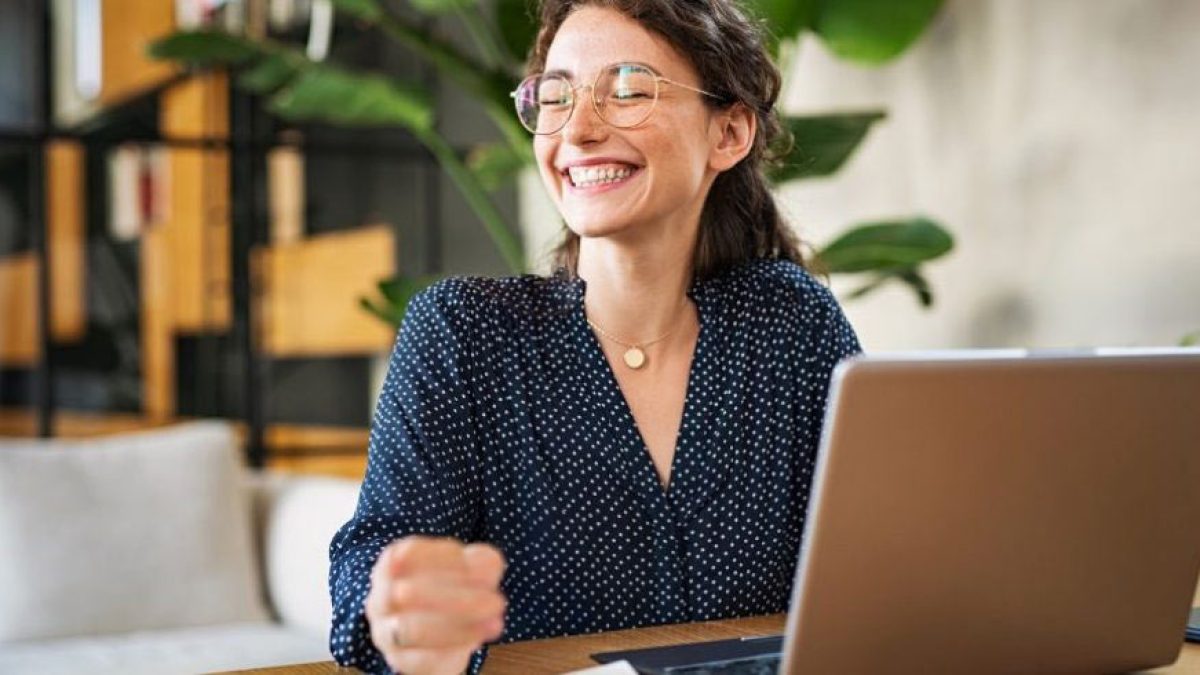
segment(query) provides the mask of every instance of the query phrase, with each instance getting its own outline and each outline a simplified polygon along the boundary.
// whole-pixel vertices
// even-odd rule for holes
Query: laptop
[[[785,635],[592,655],[601,664],[626,659],[641,673],[945,673],[1120,672],[1171,664],[1179,655],[1200,571],[1200,350],[1110,350],[1086,353],[965,352],[857,357],[835,368]]]

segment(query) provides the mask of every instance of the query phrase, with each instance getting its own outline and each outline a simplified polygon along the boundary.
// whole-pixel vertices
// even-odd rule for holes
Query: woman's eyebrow
[[[609,71],[625,66],[640,66],[645,68],[655,74],[659,74],[658,70],[646,63],[635,61],[622,61],[609,64],[603,68]],[[574,74],[568,69],[560,68],[558,69],[547,70],[542,73],[543,76],[560,76],[570,80],[574,80]]]

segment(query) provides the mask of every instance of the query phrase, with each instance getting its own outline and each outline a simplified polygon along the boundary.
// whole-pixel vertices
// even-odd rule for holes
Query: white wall
[[[1196,0],[950,0],[929,33],[901,59],[881,69],[867,69],[833,60],[816,41],[805,42],[789,76],[783,104],[790,113],[886,107],[890,118],[874,129],[851,162],[834,179],[789,185],[780,191],[781,202],[803,236],[820,245],[856,221],[926,213],[942,222],[957,236],[957,251],[927,270],[937,296],[934,310],[922,311],[909,291],[897,285],[845,306],[868,350],[987,346],[1053,347],[1174,344],[1187,332],[1200,329],[1200,13]],[[530,172],[523,180],[520,203],[532,257],[544,250],[556,231],[558,218],[542,193],[539,178]],[[838,278],[834,290],[845,291],[859,282]]]
[[[803,233],[820,244],[856,220],[924,213],[941,220],[958,238],[958,250],[929,269],[938,304],[932,312],[920,312],[907,290],[897,287],[846,307],[868,349],[1018,345],[1040,347],[1173,344],[1188,331],[1200,329],[1200,38],[1200,1],[1180,0],[950,0],[930,32],[900,60],[882,69],[868,70],[835,61],[814,41],[805,44],[790,76],[784,104],[792,112],[883,106],[891,118],[876,129],[843,172],[831,180],[785,187],[781,197]]]

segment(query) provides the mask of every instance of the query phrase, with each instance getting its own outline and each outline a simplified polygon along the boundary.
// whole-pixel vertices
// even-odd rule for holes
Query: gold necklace
[[[642,368],[648,360],[643,348],[665,339],[677,328],[678,324],[674,327],[655,339],[639,343],[629,343],[615,337],[597,325],[588,318],[585,312],[585,321],[595,330],[608,339],[626,348],[623,357],[624,363],[630,368],[636,370]]]

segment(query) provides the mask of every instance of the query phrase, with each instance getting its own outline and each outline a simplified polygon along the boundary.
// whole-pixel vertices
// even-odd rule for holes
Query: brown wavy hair
[[[740,102],[756,115],[757,131],[751,150],[740,163],[716,176],[703,207],[693,267],[695,277],[709,279],[728,269],[757,258],[785,259],[804,265],[801,242],[784,221],[771,193],[764,169],[792,142],[774,108],[781,89],[781,76],[765,45],[763,25],[747,16],[733,0],[542,0],[540,7],[540,28],[525,70],[530,74],[543,71],[549,47],[563,22],[575,10],[588,5],[616,10],[666,39],[679,53],[688,58],[701,77],[701,88],[717,95],[718,99],[704,98],[706,104],[721,110]],[[576,275],[580,237],[567,227],[563,239],[551,253],[553,265]]]

